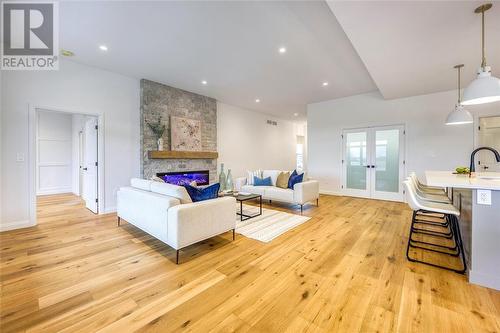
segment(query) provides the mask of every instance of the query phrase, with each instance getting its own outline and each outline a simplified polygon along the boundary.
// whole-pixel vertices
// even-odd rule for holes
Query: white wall
[[[3,102],[3,89],[2,91],[3,83],[3,71],[0,70],[0,230],[2,230],[1,227],[3,212],[3,193],[1,189],[3,188],[3,144],[4,140],[3,129],[3,115],[4,111]]]
[[[140,151],[139,146],[139,80],[79,64],[74,62],[62,60],[59,71],[6,71],[2,73],[1,93],[2,121],[1,133],[2,139],[1,184],[2,212],[0,229],[13,228],[29,224],[29,210],[28,127],[29,105],[59,110],[66,110],[82,114],[94,114],[102,116],[104,123],[104,161],[105,165],[104,176],[104,206],[106,211],[114,210],[116,197],[115,193],[119,187],[128,184],[131,177],[139,176]],[[15,161],[18,154],[25,157],[24,161]]]
[[[39,110],[37,111],[37,122],[36,145],[37,152],[36,159],[36,191],[37,195],[67,193],[71,191],[72,181],[72,118],[71,114]]]
[[[224,163],[226,170],[230,168],[234,178],[246,176],[246,170],[265,169],[293,170],[295,166],[296,136],[296,127],[293,122],[279,119],[268,115],[217,102],[217,137],[219,157],[218,162],[220,171],[220,163]],[[274,126],[266,124],[267,119],[278,121],[278,125]]]
[[[341,182],[341,135],[342,129],[381,125],[406,124],[406,172],[415,171],[423,178],[425,170],[451,170],[458,166],[468,166],[470,153],[474,145],[473,125],[448,126],[444,124],[447,115],[454,107],[456,100],[456,91],[450,91],[439,93],[385,101],[378,92],[370,93],[308,105],[308,169],[310,177],[320,180],[320,190],[324,193],[339,194]],[[500,114],[500,103],[467,107],[475,116]]]

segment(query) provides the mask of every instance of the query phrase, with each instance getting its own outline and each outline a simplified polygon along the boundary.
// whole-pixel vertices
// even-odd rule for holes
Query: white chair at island
[[[407,258],[409,261],[421,263],[436,267],[454,271],[461,274],[465,272],[467,268],[464,250],[458,220],[460,214],[459,210],[452,205],[446,195],[441,195],[435,194],[431,195],[420,192],[417,188],[413,180],[410,178],[403,182],[406,191],[408,204],[413,211],[412,219],[406,253]],[[418,259],[410,257],[410,248],[417,248],[425,251],[429,251],[452,257],[460,257],[462,262],[462,268],[444,266],[433,262]],[[453,245],[445,245],[441,243],[413,239],[414,234],[418,234],[436,239],[442,238],[446,241],[453,241]],[[428,229],[421,227],[425,225],[431,225],[434,229]],[[443,216],[438,218],[437,216]]]

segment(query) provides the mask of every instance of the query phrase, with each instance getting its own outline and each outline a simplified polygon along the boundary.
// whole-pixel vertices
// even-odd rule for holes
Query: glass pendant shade
[[[454,111],[450,112],[446,120],[446,125],[457,125],[473,123],[473,116],[466,110],[465,110],[463,106],[459,104],[458,103],[455,107]]]
[[[468,87],[464,89],[463,98],[462,105],[472,105],[483,104],[498,101],[500,101],[500,79],[497,78],[491,75],[491,70],[489,66],[486,66],[484,69],[480,68],[478,72],[477,78],[470,83]]]

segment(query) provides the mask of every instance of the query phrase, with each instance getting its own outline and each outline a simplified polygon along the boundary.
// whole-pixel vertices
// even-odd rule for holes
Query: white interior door
[[[80,131],[78,136],[79,140],[78,146],[79,148],[79,152],[78,156],[79,162],[78,160],[79,165],[78,176],[79,177],[78,182],[78,192],[79,196],[83,197],[83,181],[84,173],[83,175],[84,153],[84,149],[85,151],[84,144],[84,135],[83,131]]]
[[[403,194],[402,183],[404,172],[404,126],[385,126],[371,129],[371,146],[372,156],[370,173],[371,179],[371,197],[375,199],[398,201],[403,201],[404,197]]]
[[[393,201],[403,201],[404,197],[401,185],[404,174],[404,126],[398,125],[347,130],[343,130],[343,193],[347,195]]]
[[[88,209],[95,213],[98,213],[98,189],[97,185],[98,173],[98,151],[97,118],[93,117],[89,117],[85,123],[84,138],[83,169],[82,167],[83,175],[83,198]]]
[[[480,124],[478,134],[479,141],[478,143],[478,147],[490,147],[500,151],[500,117],[482,117],[479,122]],[[497,163],[495,158],[493,154],[489,151],[479,151],[476,158],[477,165],[476,166],[476,171],[500,172],[500,163]]]
[[[344,130],[343,135],[343,153],[344,177],[343,188],[346,195],[365,197],[370,197],[370,188],[369,184],[370,180],[370,175],[369,171],[370,151],[366,148],[368,147],[369,131],[368,129],[354,129],[352,130]]]

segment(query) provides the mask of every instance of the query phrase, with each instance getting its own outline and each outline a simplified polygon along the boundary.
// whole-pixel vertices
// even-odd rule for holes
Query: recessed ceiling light
[[[260,99],[256,99],[255,101],[256,103],[260,103]]]
[[[105,45],[101,45],[100,44],[99,49],[103,51],[108,51],[108,47]]]
[[[323,82],[322,84],[323,86],[327,86],[330,84],[327,82]]]
[[[204,85],[207,85],[208,82],[205,80],[204,80],[200,82]]]
[[[284,54],[282,53],[286,53],[286,48],[284,47],[280,47],[279,49],[279,53]]]
[[[296,117],[300,114],[297,113],[292,114]]]

